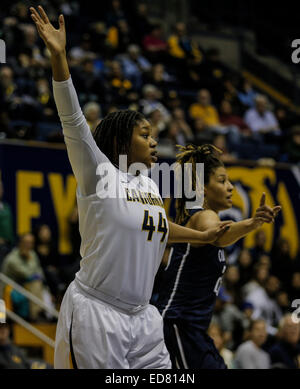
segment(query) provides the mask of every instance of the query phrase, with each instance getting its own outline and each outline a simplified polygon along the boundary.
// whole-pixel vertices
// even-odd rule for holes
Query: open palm
[[[38,33],[43,40],[46,46],[52,54],[56,54],[60,53],[64,51],[66,46],[66,39],[65,24],[63,15],[59,15],[59,29],[55,29],[51,23],[46,13],[42,7],[38,6],[39,13],[35,8],[31,7],[30,6],[31,16],[36,25]]]

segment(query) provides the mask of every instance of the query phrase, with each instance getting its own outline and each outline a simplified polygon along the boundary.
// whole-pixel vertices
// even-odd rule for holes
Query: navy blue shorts
[[[183,320],[178,320],[164,319],[164,336],[166,345],[170,354],[173,369],[228,369],[223,359],[216,348],[212,339],[207,335],[205,331],[198,328],[190,322]]]

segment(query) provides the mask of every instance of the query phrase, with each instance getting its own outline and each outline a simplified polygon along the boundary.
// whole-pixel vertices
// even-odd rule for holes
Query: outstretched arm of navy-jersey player
[[[55,30],[43,8],[39,5],[38,10],[32,7],[30,8],[31,16],[35,24],[39,34],[49,51],[53,76],[53,84],[54,96],[59,116],[62,123],[64,136],[71,165],[82,195],[89,195],[96,192],[96,186],[98,181],[96,173],[97,166],[101,163],[109,161],[96,145],[89,127],[80,107],[77,95],[71,79],[69,68],[66,55],[66,35],[65,24],[63,15],[59,15],[59,28]]]
[[[181,226],[175,223],[169,221],[169,229],[168,244],[178,243],[205,244],[211,243],[215,241],[221,237],[225,232],[225,231],[229,229],[232,222],[230,221],[220,222],[216,225],[210,228],[205,231],[197,231],[197,230]]]
[[[225,247],[231,245],[251,232],[261,227],[265,223],[272,223],[281,209],[281,206],[270,207],[265,204],[265,193],[263,193],[261,198],[259,207],[257,208],[254,216],[239,222],[232,222],[229,230],[225,231],[223,235],[216,240],[212,244],[219,247]],[[209,210],[205,210],[197,213],[190,219],[190,227],[199,231],[205,231],[212,228],[217,225],[220,221],[219,217],[216,212]],[[194,246],[200,246],[199,244]]]

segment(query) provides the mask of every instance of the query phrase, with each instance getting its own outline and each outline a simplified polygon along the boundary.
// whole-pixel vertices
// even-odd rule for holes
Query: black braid
[[[196,186],[196,163],[204,163],[204,185],[208,184],[211,174],[219,167],[224,166],[223,162],[219,158],[218,153],[220,154],[223,152],[212,145],[207,144],[200,146],[196,146],[191,144],[186,146],[176,146],[180,149],[180,153],[177,156],[177,162],[181,165],[182,173],[182,178],[184,173],[184,163],[191,163],[193,167],[192,189],[195,190]],[[181,224],[185,219],[189,215],[185,207],[185,204],[187,200],[184,196],[184,191],[182,198],[177,199],[176,204],[176,223]]]
[[[122,110],[110,113],[99,123],[94,132],[94,138],[99,148],[109,159],[114,165],[118,166],[119,161],[118,160],[120,154],[128,155],[130,151],[131,142],[133,130],[136,124],[141,120],[145,119],[144,115],[136,111],[128,110]]]

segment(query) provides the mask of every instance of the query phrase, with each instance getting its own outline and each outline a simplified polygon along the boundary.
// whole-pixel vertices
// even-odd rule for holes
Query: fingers
[[[59,29],[65,30],[65,25],[64,16],[61,14],[59,17]]]
[[[42,6],[39,5],[38,8],[40,12],[42,18],[45,23],[50,23],[50,22],[47,15]]]
[[[40,36],[42,36],[42,26],[35,15],[33,14],[31,14],[31,16],[36,25],[37,30]]]
[[[39,14],[35,9],[36,8],[30,7],[30,11],[32,12],[31,16],[35,22],[37,22],[41,24],[42,26],[43,22],[43,21]]]
[[[263,193],[260,200],[260,207],[265,205],[265,203],[266,195],[264,191]]]
[[[224,227],[229,226],[234,223],[233,222],[232,220],[227,220],[225,221],[219,222],[219,227]]]
[[[273,208],[273,212],[275,218],[281,210],[281,206],[276,206]]]
[[[264,222],[265,222],[269,223],[274,222],[274,218],[273,214],[271,215],[270,213],[263,211],[259,211],[261,212],[257,211],[255,215],[255,219],[256,219],[260,218],[264,220]]]
[[[224,221],[226,222],[221,222],[221,226],[220,224],[219,226],[216,230],[217,237],[219,237],[219,236],[224,234],[224,233],[230,229],[230,225],[234,222],[230,221]]]

